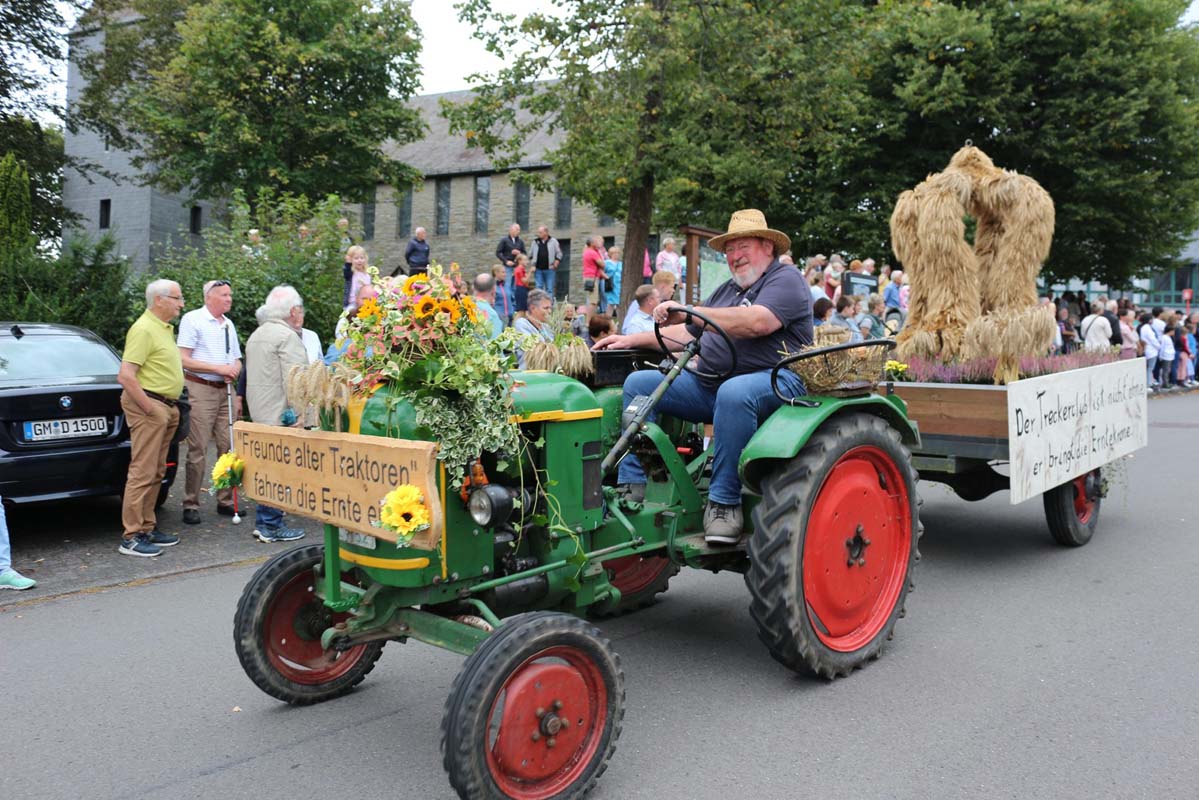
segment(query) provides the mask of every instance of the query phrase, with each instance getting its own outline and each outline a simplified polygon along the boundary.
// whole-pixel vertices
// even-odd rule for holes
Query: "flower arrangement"
[[[417,425],[431,432],[453,489],[462,485],[468,465],[483,452],[518,452],[520,427],[510,419],[514,413],[507,374],[514,367],[519,336],[508,330],[495,340],[488,340],[486,327],[473,300],[434,262],[426,273],[397,280],[380,279],[376,267],[367,269],[379,295],[345,317],[346,348],[342,358],[352,393],[367,394],[380,381],[392,385],[392,398],[409,401],[415,410]]]
[[[236,453],[229,451],[219,457],[214,465],[211,475],[212,484],[208,491],[213,494],[220,490],[235,488],[242,485],[245,463]]]
[[[885,367],[885,380],[931,383],[991,384],[998,359],[992,357],[944,363],[936,360],[910,358],[907,363],[888,361]],[[1072,353],[1046,356],[1027,356],[1020,359],[1018,369],[1022,379],[1093,366],[1118,360],[1118,351],[1077,351]]]
[[[428,529],[430,525],[430,516],[428,508],[424,505],[425,499],[418,488],[410,484],[404,484],[389,492],[381,501],[380,520],[372,524],[377,527],[396,533],[398,544],[405,544],[411,540],[415,534]]]
[[[907,376],[908,368],[908,364],[895,360],[887,360],[884,366],[884,380],[897,382],[911,380]]]

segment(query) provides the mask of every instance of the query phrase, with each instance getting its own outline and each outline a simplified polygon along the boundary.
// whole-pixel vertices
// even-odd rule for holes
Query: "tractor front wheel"
[[[342,696],[363,680],[376,664],[385,643],[381,641],[366,643],[341,652],[322,649],[321,634],[330,627],[349,618],[348,613],[333,613],[315,593],[317,574],[315,570],[323,561],[324,545],[311,545],[282,552],[262,565],[244,589],[235,614],[234,638],[237,655],[246,673],[257,686],[269,695],[294,705],[307,705]]]
[[[1100,469],[1096,469],[1053,488],[1043,493],[1043,505],[1050,533],[1058,544],[1069,547],[1079,547],[1088,543],[1092,538],[1097,526],[1102,498]]]
[[[451,688],[442,723],[442,759],[452,785],[462,798],[537,800],[582,797],[604,772],[620,733],[624,707],[623,674],[618,657],[597,628],[574,616],[550,612],[532,612],[509,618],[469,656]]]
[[[668,557],[658,554],[644,556],[636,554],[612,559],[601,564],[607,572],[609,581],[621,594],[621,600],[614,606],[595,605],[588,609],[588,615],[597,618],[611,617],[645,608],[653,604],[657,595],[667,591],[670,579],[679,572],[679,567],[670,561]]]
[[[819,428],[796,457],[784,463],[763,483],[763,499],[754,512],[755,529],[749,544],[750,568],[744,576],[752,597],[750,612],[760,636],[774,658],[791,669],[829,679],[843,676],[879,656],[902,612],[918,557],[919,523],[914,471],[898,433],[881,418],[861,413],[834,417]]]

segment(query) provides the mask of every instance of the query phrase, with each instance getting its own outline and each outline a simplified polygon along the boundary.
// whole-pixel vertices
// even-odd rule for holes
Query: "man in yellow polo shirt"
[[[131,455],[122,508],[123,535],[119,550],[123,554],[145,557],[159,556],[161,548],[179,543],[178,537],[161,532],[157,527],[155,508],[159,487],[165,473],[168,448],[179,421],[178,399],[183,389],[183,367],[171,322],[183,311],[184,303],[179,283],[163,279],[151,282],[146,289],[147,309],[128,331],[117,382],[122,386],[121,404],[130,433]]]

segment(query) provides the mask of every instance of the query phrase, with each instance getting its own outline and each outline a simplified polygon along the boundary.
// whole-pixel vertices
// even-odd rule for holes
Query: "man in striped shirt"
[[[207,451],[211,442],[216,441],[219,454],[230,451],[228,408],[228,385],[240,375],[242,353],[232,320],[226,316],[232,305],[231,285],[225,280],[213,280],[204,284],[204,305],[184,315],[180,322],[177,343],[181,356],[191,409],[187,451],[183,522],[197,525],[201,520],[199,509],[199,494],[207,474]],[[217,509],[219,514],[230,516],[234,514],[232,491],[225,489],[217,492]],[[234,396],[233,401],[234,418],[240,416],[241,398]]]

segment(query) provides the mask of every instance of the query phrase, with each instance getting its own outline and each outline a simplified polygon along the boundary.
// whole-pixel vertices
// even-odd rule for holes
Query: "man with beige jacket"
[[[303,300],[292,286],[282,285],[271,290],[258,314],[261,324],[248,339],[246,346],[246,397],[249,413],[254,422],[269,425],[284,425],[283,416],[288,407],[286,384],[289,371],[295,366],[306,367],[308,360],[301,336],[304,319]],[[303,530],[284,526],[284,511],[258,503],[257,508],[254,535],[262,542],[279,542],[294,541],[304,536]]]

